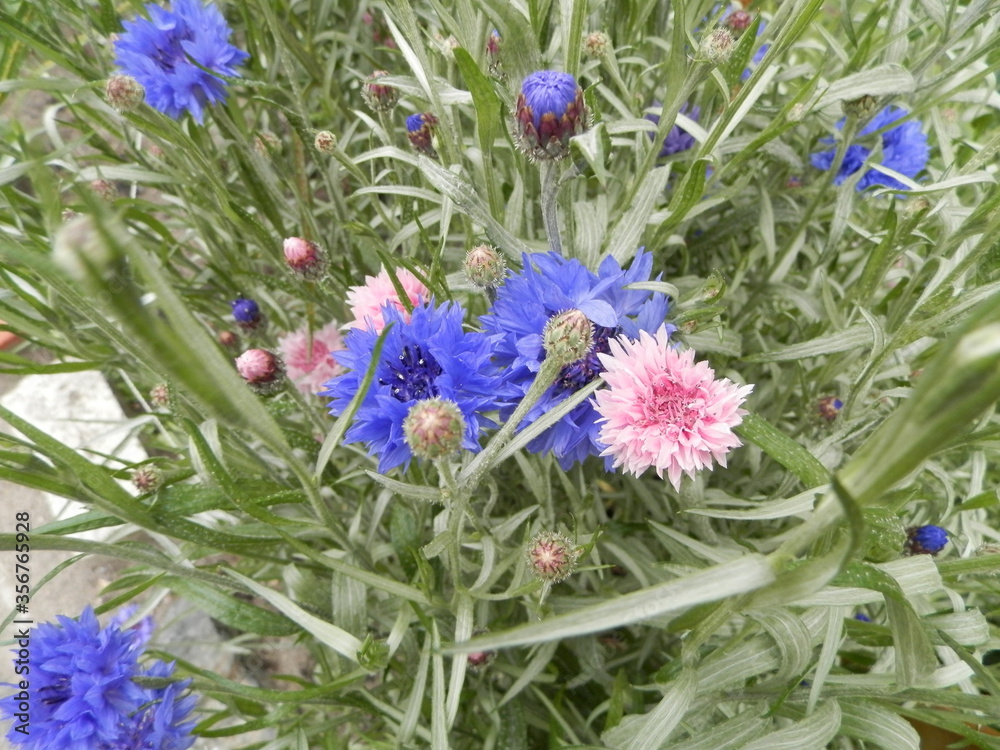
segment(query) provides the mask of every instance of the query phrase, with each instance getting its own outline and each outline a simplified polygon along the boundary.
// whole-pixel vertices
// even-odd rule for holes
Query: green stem
[[[559,189],[558,172],[558,167],[555,161],[550,160],[542,162],[540,166],[542,182],[541,193],[541,205],[543,220],[551,251],[561,255],[562,249],[558,223],[557,198]]]

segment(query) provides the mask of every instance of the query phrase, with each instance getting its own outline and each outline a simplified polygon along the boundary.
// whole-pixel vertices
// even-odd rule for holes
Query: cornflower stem
[[[471,496],[487,471],[491,468],[495,458],[513,435],[517,427],[530,409],[541,397],[557,378],[561,367],[555,360],[545,359],[530,388],[511,416],[489,442],[482,452],[463,470],[458,478],[459,491],[464,493],[466,497]]]
[[[540,163],[541,175],[541,206],[544,224],[549,243],[550,250],[561,255],[562,247],[558,224],[557,197],[559,189],[558,170],[557,163],[553,160],[547,160]]]

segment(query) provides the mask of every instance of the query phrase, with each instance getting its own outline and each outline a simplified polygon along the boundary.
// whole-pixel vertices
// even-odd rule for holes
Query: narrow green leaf
[[[807,488],[816,487],[830,482],[829,472],[810,452],[779,430],[758,414],[751,413],[744,416],[742,424],[736,428],[737,434],[756,445],[768,455],[799,478]]]

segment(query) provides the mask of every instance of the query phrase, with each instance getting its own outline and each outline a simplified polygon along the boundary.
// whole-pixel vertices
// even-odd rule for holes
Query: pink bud
[[[312,278],[318,277],[325,268],[325,257],[322,249],[317,244],[298,237],[284,239],[283,250],[285,259],[289,267],[296,273]]]
[[[235,361],[238,372],[259,395],[267,395],[274,392],[280,388],[284,372],[281,362],[277,356],[268,350],[260,349],[249,349],[239,356]]]

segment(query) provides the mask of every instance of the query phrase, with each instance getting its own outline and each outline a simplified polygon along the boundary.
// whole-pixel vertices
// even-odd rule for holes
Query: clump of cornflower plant
[[[324,383],[338,375],[344,369],[334,361],[332,353],[345,348],[336,321],[310,332],[306,327],[286,334],[278,338],[279,350],[285,365],[288,379],[304,394],[317,394],[323,387]]]
[[[376,333],[380,332],[384,326],[383,307],[388,303],[401,313],[404,320],[409,321],[409,314],[406,307],[401,301],[388,271],[383,267],[378,275],[365,277],[365,283],[348,289],[346,300],[353,318],[346,327],[364,329],[372,324]],[[405,293],[411,308],[419,305],[430,296],[428,288],[406,269],[394,269],[393,274]]]
[[[675,490],[679,490],[683,473],[693,478],[700,469],[713,469],[713,460],[725,468],[727,452],[742,444],[733,432],[747,412],[740,408],[753,389],[752,385],[739,386],[727,379],[716,379],[707,362],[694,362],[694,351],[690,349],[680,353],[668,343],[668,331],[662,326],[654,335],[640,330],[637,341],[621,336],[610,342],[610,352],[599,356],[605,370],[600,376],[609,387],[596,392],[594,398],[600,418],[599,441],[607,446],[602,454],[613,458],[615,466],[637,476],[652,467],[662,479],[664,471]]]
[[[675,124],[665,136],[659,156],[661,158],[688,150],[695,146],[697,142],[694,137],[679,125]],[[689,108],[687,103],[681,108],[680,113],[685,115],[697,123],[700,116],[700,107],[696,106]],[[660,118],[658,113],[646,113],[645,119],[658,125]],[[654,102],[654,107],[661,107],[660,103]],[[655,133],[648,133],[651,139],[655,137]]]
[[[202,5],[201,0],[173,0],[171,11],[152,3],[145,6],[150,19],[141,18],[123,23],[125,31],[115,42],[116,57],[115,64],[126,74],[137,80],[144,87],[146,101],[151,107],[176,119],[185,111],[189,111],[198,123],[203,123],[205,105],[223,102],[226,97],[226,77],[238,77],[236,68],[248,58],[248,54],[229,43],[231,30],[215,4]]]
[[[880,165],[912,179],[926,167],[929,156],[927,137],[921,130],[921,122],[914,120],[899,122],[907,116],[908,111],[889,106],[880,112],[859,132],[858,138],[867,136],[888,127],[881,135],[882,158]],[[833,183],[838,185],[861,169],[871,153],[870,147],[854,143],[847,147],[842,163]],[[858,192],[875,185],[905,190],[909,188],[897,179],[874,168],[870,168],[864,173],[855,186]],[[825,170],[831,169],[835,156],[835,149],[812,154],[810,160],[813,166]],[[832,144],[835,140],[828,136],[820,142]],[[837,129],[843,129],[845,118],[837,122]]]
[[[490,359],[498,337],[462,329],[463,311],[459,305],[446,303],[437,307],[430,303],[415,308],[409,317],[389,303],[382,307],[382,319],[388,328],[373,380],[363,398],[352,425],[345,434],[345,442],[364,442],[368,447],[369,455],[379,455],[378,471],[384,472],[397,466],[409,464],[413,453],[405,438],[403,424],[412,407],[419,401],[438,398],[454,402],[466,424],[460,447],[476,453],[479,449],[479,438],[484,428],[494,425],[484,414],[496,409],[501,377]],[[333,354],[347,372],[328,382],[321,395],[330,397],[330,412],[337,417],[343,413],[354,397],[371,362],[379,335],[374,325],[370,324],[365,328],[354,328],[345,337],[346,349]]]
[[[406,118],[407,136],[415,150],[432,158],[437,158],[437,153],[433,143],[434,132],[439,119],[430,112],[412,114]]]
[[[588,115],[583,98],[583,93],[572,74],[555,71],[545,70],[529,74],[524,80],[515,106],[514,139],[519,149],[534,159],[545,160],[561,159],[569,155],[569,139],[586,131]]]
[[[524,428],[598,377],[603,370],[599,355],[608,352],[608,341],[621,334],[635,338],[641,330],[654,331],[664,324],[669,302],[664,294],[624,288],[631,283],[649,281],[652,268],[652,254],[640,250],[627,272],[610,256],[603,261],[596,274],[575,259],[566,259],[554,253],[524,255],[522,271],[509,274],[505,284],[498,289],[496,301],[481,322],[486,332],[500,335],[493,360],[504,369],[501,417],[507,420],[528,391],[544,359],[543,335],[550,318],[572,308],[581,311],[593,325],[593,346],[583,358],[562,368],[556,381],[529,410],[520,428]],[[589,401],[584,401],[535,439],[528,443],[527,449],[534,453],[553,452],[564,470],[590,455],[598,455],[605,446],[598,442],[597,414]]]
[[[0,699],[0,714],[12,720],[18,712],[30,715],[30,734],[17,731],[17,722],[7,731],[7,738],[14,746],[28,750],[50,750],[54,748],[115,748],[171,750],[185,750],[195,742],[191,733],[194,723],[185,721],[198,701],[194,695],[182,696],[191,680],[174,681],[155,688],[140,686],[136,678],[158,678],[166,682],[173,674],[174,664],[156,661],[147,669],[138,664],[152,629],[148,621],[135,628],[122,630],[120,621],[114,621],[102,630],[92,609],[88,606],[77,620],[59,615],[58,624],[42,623],[31,633],[31,674],[29,698],[23,702],[16,693]]]
[[[948,543],[948,533],[944,528],[934,525],[924,525],[907,529],[907,535],[906,552],[911,555],[922,554],[937,555]]]

